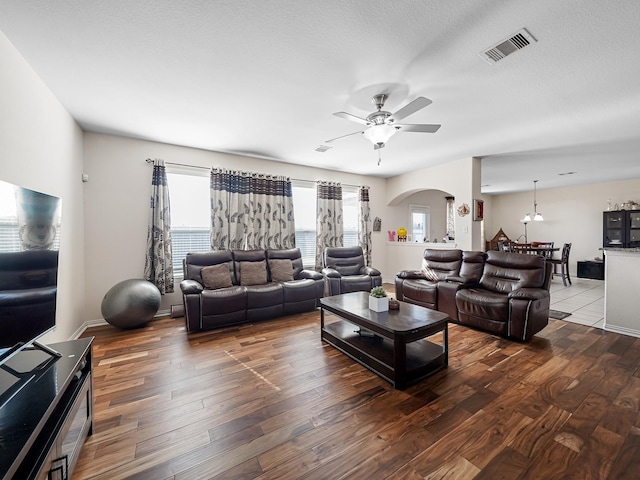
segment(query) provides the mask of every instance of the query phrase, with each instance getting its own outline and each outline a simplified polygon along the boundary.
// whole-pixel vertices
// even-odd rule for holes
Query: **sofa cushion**
[[[482,289],[473,289],[463,289],[458,291],[455,298],[457,307],[460,314],[464,314],[477,319],[485,319],[493,321],[506,322],[509,320],[509,300],[507,295],[493,292]],[[483,326],[476,324],[472,326]]]
[[[353,276],[342,277],[340,280],[340,293],[347,293],[360,291],[364,291],[369,292],[372,287],[372,281],[370,276],[366,275],[351,275]]]
[[[446,250],[425,249],[423,254],[422,271],[427,279],[435,282],[445,280],[447,276],[454,275],[459,275],[462,261],[462,251],[458,249]]]
[[[403,288],[403,299],[399,299],[426,306],[429,305],[435,307],[437,304],[437,284],[427,280],[413,280],[409,279],[404,281]]]
[[[268,282],[267,277],[266,264],[265,259],[261,261],[253,262],[239,262],[240,270],[240,284],[243,286],[266,284]]]
[[[277,282],[282,282],[291,281],[294,279],[293,272],[294,274],[292,261],[288,259],[269,259],[269,268],[271,273],[271,277],[272,281]]]
[[[228,263],[223,263],[202,268],[201,275],[205,288],[210,289],[217,289],[233,286]]]

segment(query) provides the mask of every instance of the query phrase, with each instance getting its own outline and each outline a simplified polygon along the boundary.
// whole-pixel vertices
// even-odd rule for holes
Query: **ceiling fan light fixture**
[[[364,131],[364,136],[375,145],[377,145],[381,143],[384,144],[396,133],[397,129],[391,125],[385,124],[381,124],[372,126]]]
[[[531,218],[530,214],[526,214],[521,221],[521,222],[526,224],[527,223],[531,222],[532,219]]]
[[[536,212],[534,217],[533,220],[534,221],[542,221],[544,220],[542,214],[538,212]]]

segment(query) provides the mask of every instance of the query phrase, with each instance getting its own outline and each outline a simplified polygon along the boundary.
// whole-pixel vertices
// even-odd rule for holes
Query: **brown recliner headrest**
[[[542,256],[504,252],[490,251],[487,254],[487,259],[480,282],[482,287],[495,292],[502,293],[508,293],[520,288],[542,288],[545,280],[545,260]]]

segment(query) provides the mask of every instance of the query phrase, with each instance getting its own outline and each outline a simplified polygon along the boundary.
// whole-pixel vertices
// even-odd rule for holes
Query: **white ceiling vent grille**
[[[501,60],[507,56],[537,41],[527,30],[523,28],[507,39],[502,41],[490,48],[478,54],[489,63],[493,64]]]
[[[325,152],[332,148],[332,147],[321,145],[316,148],[315,149],[316,152],[324,153]]]

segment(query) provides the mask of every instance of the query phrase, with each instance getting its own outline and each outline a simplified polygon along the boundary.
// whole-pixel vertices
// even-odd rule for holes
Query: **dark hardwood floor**
[[[640,340],[554,319],[528,344],[513,342],[453,324],[449,331],[449,368],[404,391],[395,391],[389,384],[320,340],[319,311],[265,322],[187,336],[182,319],[160,319],[139,330],[121,331],[107,325],[88,329],[83,336],[94,336],[95,431],[84,447],[73,479],[300,479],[582,479],[640,479]]]

